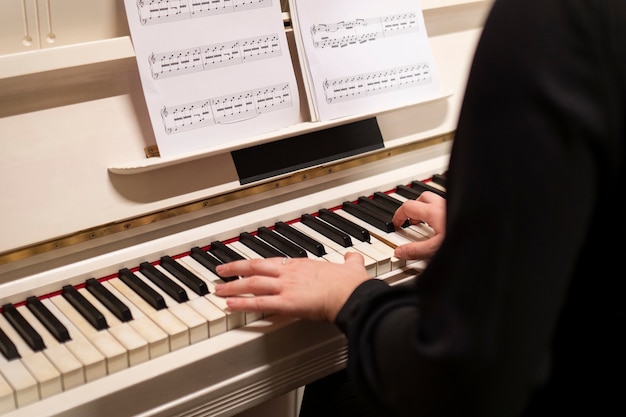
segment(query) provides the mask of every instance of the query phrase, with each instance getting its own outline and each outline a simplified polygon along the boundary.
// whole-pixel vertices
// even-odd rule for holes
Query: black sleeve
[[[569,384],[560,406],[583,409],[586,403],[601,407],[611,403],[610,396],[595,397],[589,393],[598,385],[605,389],[597,364],[610,365],[612,349],[624,346],[610,326],[623,327],[624,311],[618,299],[605,283],[583,284],[597,272],[599,258],[604,272],[608,264],[619,270],[620,249],[607,246],[612,228],[622,236],[624,206],[614,193],[624,189],[624,72],[626,68],[626,2],[619,0],[496,0],[479,42],[467,86],[450,161],[448,184],[447,235],[442,247],[413,286],[391,287],[370,281],[356,290],[338,317],[337,323],[346,333],[349,345],[348,371],[360,390],[374,407],[408,416],[511,416],[520,414],[537,388],[560,383]],[[583,319],[577,325],[593,323],[604,341],[567,323],[569,318]],[[580,379],[587,370],[598,378]],[[566,415],[561,407],[551,415]]]

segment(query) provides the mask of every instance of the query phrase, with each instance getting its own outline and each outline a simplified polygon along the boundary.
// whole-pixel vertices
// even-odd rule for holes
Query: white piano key
[[[164,297],[169,311],[188,327],[189,331],[189,336],[191,344],[207,339],[209,335],[208,325],[201,315],[196,312],[188,305],[184,303],[180,303],[175,300],[140,272],[138,271],[136,275]]]
[[[107,371],[110,374],[128,368],[129,365],[128,354],[125,348],[106,330],[97,330],[70,304],[61,296],[58,296],[49,298],[62,314],[66,316],[74,325],[103,355],[106,359]]]
[[[3,315],[0,315],[0,326],[16,346],[21,356],[20,360],[28,370],[37,382],[39,393],[39,397],[42,399],[48,398],[63,391],[62,379],[60,373],[48,359],[42,351],[33,351],[6,319]]]
[[[155,358],[170,352],[170,342],[167,333],[148,317],[129,300],[107,281],[101,284],[119,299],[125,303],[132,312],[133,320],[128,323],[132,327],[147,341],[149,349],[150,358]]]
[[[387,254],[378,249],[374,244],[367,242],[359,242],[354,245],[354,249],[358,251],[372,259],[376,262],[376,267],[375,276],[378,276],[390,271],[391,269],[391,257]]]
[[[58,341],[33,314],[24,304],[16,308],[22,315],[41,336],[47,348],[43,352],[50,361],[61,374],[64,391],[85,383],[84,371],[83,364],[68,350],[66,346]]]
[[[40,401],[39,390],[37,381],[20,360],[16,359],[9,361],[0,353],[0,373],[7,381],[13,390],[15,403],[18,408]]]
[[[203,296],[200,296],[159,265],[155,267],[182,287],[187,293],[190,300],[186,303],[204,318],[208,325],[209,333],[209,337],[212,337],[227,331],[227,324],[226,313],[220,309]]]
[[[74,325],[54,304],[50,299],[43,299],[42,302],[46,307],[68,329],[71,339],[63,344],[82,364],[84,368],[84,376],[86,382],[94,381],[107,375],[107,369],[106,358]]]
[[[2,414],[16,409],[16,406],[14,392],[10,385],[0,372],[0,414]]]
[[[134,306],[159,326],[169,336],[169,343],[171,351],[177,350],[190,344],[189,333],[189,329],[167,309],[156,310],[128,286],[118,278],[114,278],[106,282],[116,289]]]
[[[129,366],[133,366],[146,361],[150,359],[148,343],[130,326],[128,322],[122,322],[95,297],[85,287],[77,290],[95,307],[103,314],[106,320],[109,325],[108,332],[116,338],[128,352]]]
[[[228,330],[232,330],[244,326],[246,323],[246,313],[238,311],[234,312],[228,309],[225,298],[216,296],[214,293],[216,283],[223,282],[220,277],[217,276],[196,261],[190,256],[185,256],[176,260],[206,282],[210,293],[204,296],[226,314],[226,317]]]
[[[376,247],[380,251],[388,255],[390,259],[390,270],[400,269],[406,265],[406,261],[398,258],[394,256],[394,248],[401,242],[409,242],[405,237],[399,237],[395,238],[396,242],[390,241],[395,246],[391,246],[375,237],[378,236],[386,237],[388,234],[377,229],[366,222],[339,208],[335,213],[367,229],[370,233],[370,244]],[[393,236],[393,233],[389,234]]]
[[[399,269],[406,266],[406,260],[398,258],[394,255],[395,246],[391,246],[383,242],[377,238],[372,236],[370,242],[373,245],[380,251],[387,254],[389,256],[390,264],[390,269],[391,271]]]

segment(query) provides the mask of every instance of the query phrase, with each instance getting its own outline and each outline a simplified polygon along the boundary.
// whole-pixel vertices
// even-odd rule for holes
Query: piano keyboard
[[[406,199],[414,199],[426,189],[445,196],[445,175],[434,175],[430,182],[414,181],[408,185],[399,185],[390,192],[379,192],[343,203],[339,207],[323,208],[313,213],[306,213],[296,220],[276,222],[222,241],[215,240],[205,247],[194,246],[185,252],[142,261],[138,265],[122,266],[115,275],[100,277],[89,276],[79,285],[64,285],[52,293],[30,297],[20,302],[3,304],[0,316],[0,413],[27,410],[28,406],[133,367],[147,366],[168,355],[198,343],[264,321],[261,314],[234,312],[227,310],[224,300],[213,294],[215,283],[222,281],[215,273],[216,265],[236,259],[259,257],[308,257],[324,261],[343,262],[343,253],[356,250],[363,254],[369,275],[394,284],[414,277],[423,265],[417,261],[407,268],[406,262],[392,256],[395,246],[427,238],[433,231],[426,225],[406,225],[396,230],[391,223],[392,212]]]

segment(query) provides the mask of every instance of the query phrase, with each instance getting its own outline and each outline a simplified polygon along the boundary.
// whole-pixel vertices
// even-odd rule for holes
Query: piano
[[[344,250],[362,250],[371,276],[398,285],[417,278],[424,262],[402,262],[390,254],[394,245],[429,235],[427,226],[385,230],[384,221],[373,225],[355,211],[373,201],[379,214],[386,196],[402,201],[421,185],[445,192],[444,176],[469,66],[491,0],[422,0],[426,26],[446,94],[442,99],[379,114],[322,122],[302,120],[301,124],[254,139],[262,147],[320,135],[340,140],[348,132],[364,128],[381,138],[382,147],[245,179],[240,174],[239,149],[160,158],[147,112],[121,1],[110,0],[87,2],[68,0],[61,3],[33,0],[0,5],[0,191],[2,195],[0,222],[0,417],[35,416],[296,416],[303,385],[346,366],[347,352],[344,336],[330,323],[314,323],[289,317],[230,313],[210,290],[217,279],[210,266],[231,256],[307,256],[340,262]],[[350,221],[342,245],[312,228],[311,223],[334,224],[336,215]],[[323,244],[325,255],[302,243],[284,248],[282,240],[298,242],[302,234]],[[149,287],[155,303],[166,302],[164,310],[145,300],[132,285]],[[287,1],[282,3],[287,37],[293,42]],[[163,277],[180,285],[165,291],[155,283]],[[360,240],[353,229],[367,230],[369,242]],[[304,147],[314,147],[318,142],[312,139]],[[128,312],[110,299],[122,301]],[[184,278],[187,270],[197,278]]]

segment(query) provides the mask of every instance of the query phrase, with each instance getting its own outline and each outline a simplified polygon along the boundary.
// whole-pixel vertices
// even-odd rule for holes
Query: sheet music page
[[[372,114],[441,97],[439,78],[426,31],[420,1],[414,0],[290,0],[290,11],[300,53],[300,62],[304,63],[305,81],[315,107],[313,117],[317,116],[321,121],[362,114]]]
[[[252,137],[284,128],[300,122],[299,95],[283,23],[280,0],[124,0],[145,97],[160,154],[165,157],[207,149],[226,149],[246,143]]]

